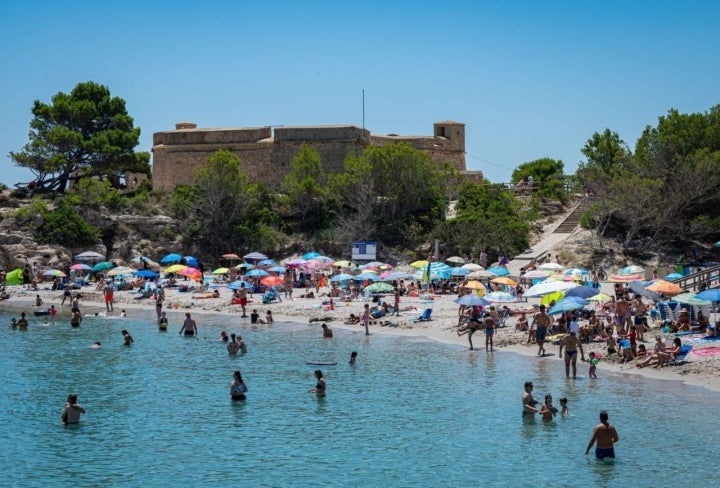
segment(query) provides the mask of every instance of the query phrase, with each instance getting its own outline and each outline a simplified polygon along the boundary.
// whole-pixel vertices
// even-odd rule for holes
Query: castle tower
[[[434,135],[437,145],[447,150],[465,152],[465,124],[452,121],[443,121],[441,122],[434,123]]]

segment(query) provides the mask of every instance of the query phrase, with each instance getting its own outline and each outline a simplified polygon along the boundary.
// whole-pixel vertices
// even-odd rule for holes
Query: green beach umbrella
[[[395,290],[392,285],[388,283],[380,282],[376,282],[366,287],[364,290],[373,293],[391,292]]]

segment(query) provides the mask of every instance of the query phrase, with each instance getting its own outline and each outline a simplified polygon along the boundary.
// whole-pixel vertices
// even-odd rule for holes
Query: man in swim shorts
[[[191,314],[187,311],[185,315],[186,317],[182,327],[179,333],[180,334],[184,333],[185,336],[192,336],[197,334],[197,328],[196,321],[191,318]]]
[[[585,361],[583,348],[581,343],[573,330],[561,340],[560,344],[559,355],[564,358],[566,377],[569,378],[570,365],[572,364],[573,378],[576,378],[577,368],[577,353],[579,347],[582,361]],[[563,348],[565,348],[565,354],[563,357]]]
[[[595,453],[597,459],[615,458],[614,449],[614,443],[619,442],[619,437],[614,426],[608,423],[608,413],[604,410],[599,413],[600,423],[593,429],[593,434],[587,447],[585,453],[587,456],[594,443],[597,442],[597,445]]]
[[[113,288],[107,279],[105,282],[104,289],[103,289],[106,307],[106,312],[113,312],[113,304],[114,292]]]
[[[238,291],[239,301],[240,304],[242,309],[242,313],[241,317],[243,318],[247,318],[246,312],[247,298],[247,290],[245,287],[245,283],[241,283],[240,288]]]
[[[85,409],[77,403],[77,396],[73,394],[68,395],[66,404],[62,411],[61,415],[61,419],[64,424],[76,424],[80,422],[81,413],[85,413]]]
[[[534,414],[539,411],[535,406],[539,402],[534,399],[532,394],[533,384],[530,380],[524,383],[524,391],[522,395],[522,403],[523,407],[522,414],[523,418],[534,418]]]
[[[542,356],[545,354],[544,343],[547,336],[548,329],[552,321],[549,315],[544,311],[546,310],[545,305],[539,305],[539,313],[535,314],[533,319],[533,323],[535,327],[535,331],[536,341],[538,345],[538,356]]]

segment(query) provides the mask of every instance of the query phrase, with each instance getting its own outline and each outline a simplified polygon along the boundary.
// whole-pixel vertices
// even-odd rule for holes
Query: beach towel
[[[689,353],[699,356],[711,356],[720,355],[720,346],[710,346],[708,347],[699,348],[695,348]]]

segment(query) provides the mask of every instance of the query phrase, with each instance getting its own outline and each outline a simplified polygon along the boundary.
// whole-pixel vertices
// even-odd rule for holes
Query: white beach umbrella
[[[558,271],[563,269],[563,266],[557,263],[543,263],[537,268],[543,270]]]
[[[567,290],[579,286],[575,283],[562,281],[544,281],[531,287],[525,292],[523,296],[528,297],[536,297],[559,291]]]
[[[465,278],[472,280],[479,280],[495,278],[497,275],[489,271],[482,269],[471,272]]]
[[[463,265],[460,267],[470,270],[471,272],[485,269],[480,265],[475,263],[467,263]]]

